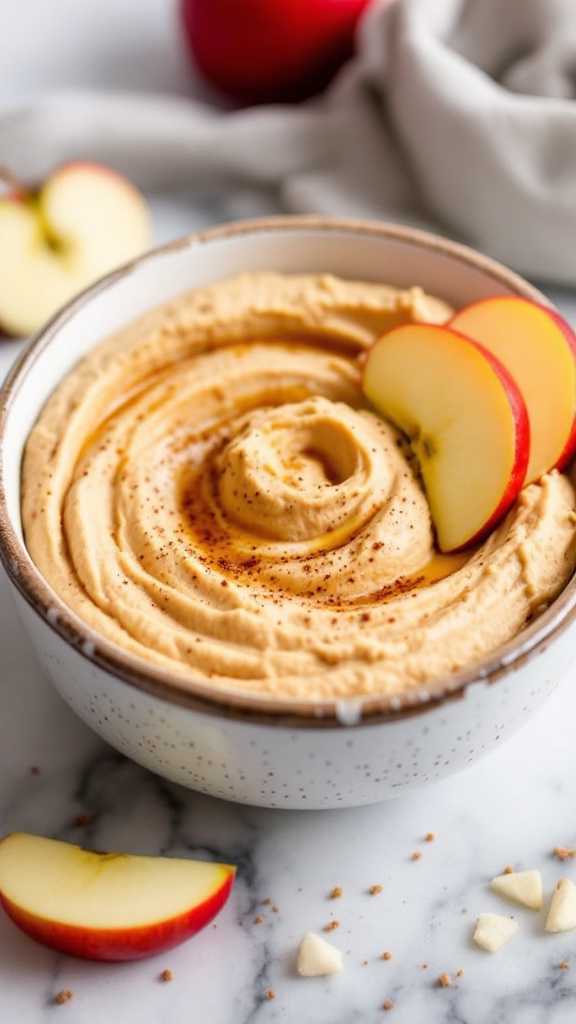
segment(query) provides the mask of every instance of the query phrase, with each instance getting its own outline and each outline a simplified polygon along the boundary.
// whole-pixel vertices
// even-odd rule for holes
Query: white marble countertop
[[[12,605],[5,577],[0,573],[0,835],[16,828],[82,843],[90,847],[224,859],[239,865],[232,898],[211,926],[167,955],[133,964],[96,964],[61,956],[33,943],[0,913],[0,1020],[36,1024],[57,1018],[79,1024],[147,1024],[151,1022],[230,1024],[321,1024],[370,1024],[388,1019],[399,1024],[572,1024],[576,1018],[576,933],[544,934],[544,914],[506,905],[488,889],[489,879],[507,866],[541,869],[547,899],[561,874],[576,878],[576,860],[560,861],[552,852],[557,846],[576,847],[576,695],[572,671],[525,729],[478,765],[455,777],[381,805],[353,810],[310,812],[269,811],[219,802],[169,784],[126,760],[93,735],[61,701],[39,669]],[[177,31],[174,4],[161,0],[104,0],[90,6],[69,0],[21,0],[4,11],[0,46],[0,95],[32,95],[46,86],[77,85],[198,93],[202,90],[189,69]],[[251,197],[228,193],[208,208],[180,210],[176,204],[157,210],[158,241],[203,224],[254,212]],[[344,951],[344,970],[329,978],[301,979],[295,973],[295,954],[301,938],[311,929]],[[484,909],[516,914],[520,932],[496,954],[486,954],[471,942],[475,918]],[[561,309],[576,324],[576,294],[552,292]],[[4,375],[23,343],[0,346],[0,378]],[[72,1000],[61,1006],[54,999],[60,989],[72,990]],[[170,984],[159,980],[165,967],[173,972]],[[329,898],[335,885],[343,888],[339,900]]]

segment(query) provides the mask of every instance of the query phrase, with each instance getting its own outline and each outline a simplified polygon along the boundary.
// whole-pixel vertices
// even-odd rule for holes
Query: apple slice
[[[0,901],[13,921],[32,938],[52,948],[74,956],[98,960],[133,960],[160,953],[189,938],[211,921],[227,900],[234,880],[235,868],[231,865],[162,857],[90,852],[68,843],[15,831],[0,841]]]
[[[379,337],[368,351],[363,372],[363,388],[366,395],[380,413],[389,419],[407,435],[418,460],[440,549],[446,552],[459,550],[483,538],[509,509],[523,484],[528,460],[530,436],[526,407],[518,388],[506,370],[493,355],[479,345],[445,326],[418,323],[402,325]]]
[[[89,162],[71,162],[60,166],[48,177],[37,192],[28,192],[12,182],[12,190],[0,198],[0,252],[4,257],[0,262],[0,323],[5,331],[16,336],[24,336],[38,329],[57,309],[98,278],[149,248],[152,236],[151,218],[147,201],[131,182],[109,167]]]
[[[531,448],[525,483],[531,483],[552,468],[563,469],[576,450],[576,336],[569,325],[554,311],[520,296],[498,296],[479,301],[459,310],[448,325],[480,343],[497,357],[508,370],[518,385],[525,401],[530,422]]]

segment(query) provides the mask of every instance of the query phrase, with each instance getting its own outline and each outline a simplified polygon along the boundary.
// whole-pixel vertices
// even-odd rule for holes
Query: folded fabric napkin
[[[252,212],[308,212],[383,219],[420,226],[459,239],[544,282],[576,285],[576,2],[570,0],[375,0],[360,22],[358,51],[324,95],[305,104],[221,111],[186,97],[97,92],[55,92],[20,103],[0,104],[0,158],[18,177],[41,177],[61,160],[83,158],[110,162],[150,194],[190,191],[220,182],[251,187],[255,197]]]

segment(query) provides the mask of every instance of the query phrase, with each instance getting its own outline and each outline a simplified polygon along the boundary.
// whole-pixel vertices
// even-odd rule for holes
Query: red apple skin
[[[325,89],[340,67],[354,55],[356,25],[363,10],[374,0],[180,0],[180,17],[186,42],[195,65],[210,85],[240,105],[267,103],[293,103],[309,98]]]
[[[65,954],[86,959],[111,962],[137,960],[165,952],[195,935],[213,919],[228,899],[234,880],[234,872],[230,871],[219,889],[207,900],[184,914],[167,921],[137,928],[115,929],[88,929],[39,918],[16,906],[0,893],[0,901],[8,915],[27,935],[42,944]]]

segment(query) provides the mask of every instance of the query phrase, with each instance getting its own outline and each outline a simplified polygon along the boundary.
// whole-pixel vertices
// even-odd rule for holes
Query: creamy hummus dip
[[[464,555],[442,556],[436,552],[428,505],[404,441],[392,427],[369,408],[360,386],[362,355],[376,336],[397,323],[413,320],[446,321],[449,306],[416,287],[405,290],[325,276],[297,276],[257,272],[195,291],[157,310],[101,344],[69,374],[47,404],[29,438],[24,459],[22,503],[26,543],[38,568],[67,605],[100,634],[141,658],[179,673],[182,688],[195,679],[223,689],[312,701],[399,692],[424,685],[470,663],[521,631],[563,588],[576,564],[575,495],[568,478],[555,472],[523,490],[512,512],[482,546]]]

